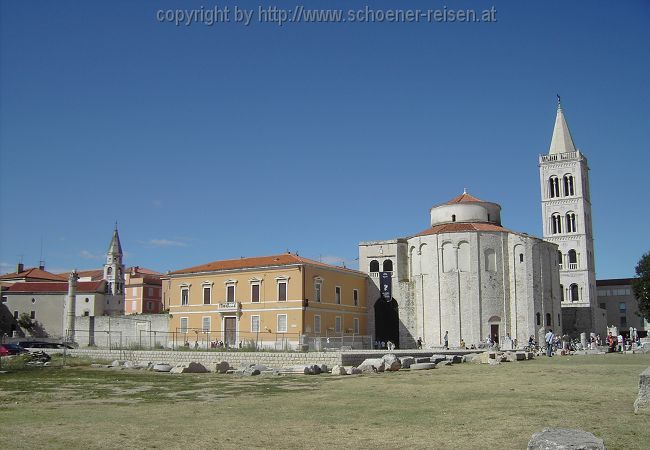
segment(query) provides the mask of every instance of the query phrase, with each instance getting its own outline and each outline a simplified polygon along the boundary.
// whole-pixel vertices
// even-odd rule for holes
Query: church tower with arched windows
[[[560,267],[560,281],[564,331],[569,333],[597,331],[600,327],[595,323],[596,293],[596,286],[593,235],[587,159],[574,145],[558,95],[558,107],[549,152],[539,156],[539,162],[542,204],[543,238],[558,245],[558,259]]]
[[[122,262],[123,254],[116,223],[113,233],[112,239],[107,252],[107,258],[104,267],[104,280],[106,280],[106,289],[111,298],[107,299],[107,303],[111,310],[120,309],[123,307],[125,277],[123,261]]]

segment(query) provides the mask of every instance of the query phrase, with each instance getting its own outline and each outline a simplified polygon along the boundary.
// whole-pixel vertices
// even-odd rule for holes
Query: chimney
[[[17,264],[16,268],[16,272],[19,273],[24,271],[24,264],[21,262]]]

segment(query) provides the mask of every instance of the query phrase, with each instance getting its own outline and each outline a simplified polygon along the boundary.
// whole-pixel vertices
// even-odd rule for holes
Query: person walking
[[[446,331],[444,337],[444,346],[447,351],[449,347],[448,344],[448,331]]]
[[[547,355],[548,357],[552,357],[553,347],[554,337],[555,337],[552,331],[552,329],[549,329],[545,336],[546,348]]]

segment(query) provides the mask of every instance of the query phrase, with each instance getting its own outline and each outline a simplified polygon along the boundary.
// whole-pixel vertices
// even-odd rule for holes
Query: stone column
[[[585,332],[582,332],[580,335],[581,344],[583,349],[587,349],[587,336]]]
[[[68,294],[66,298],[65,311],[66,309],[65,326],[65,340],[68,342],[75,342],[75,323],[76,295],[77,281],[79,277],[75,269],[69,274],[68,287]]]

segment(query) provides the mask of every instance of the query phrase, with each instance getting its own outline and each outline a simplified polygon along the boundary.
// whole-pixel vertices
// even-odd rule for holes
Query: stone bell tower
[[[123,260],[123,254],[118,232],[117,224],[116,222],[111,242],[108,249],[106,262],[104,266],[104,278],[107,282],[107,294],[115,296],[124,296],[124,290],[125,278]]]
[[[539,160],[543,229],[543,239],[558,245],[558,260],[560,268],[561,297],[563,330],[568,333],[587,332],[595,332],[597,327],[594,312],[597,307],[595,265],[591,207],[589,185],[589,169],[587,159],[575,146],[565,118],[559,95],[555,122],[549,152],[539,156]]]

